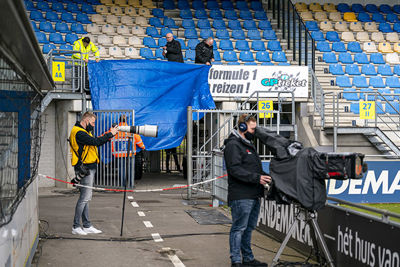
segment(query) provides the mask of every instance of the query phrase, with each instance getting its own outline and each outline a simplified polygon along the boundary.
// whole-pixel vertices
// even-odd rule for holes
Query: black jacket
[[[89,135],[85,132],[84,131],[80,131],[76,133],[76,140],[79,148],[78,149],[78,155],[82,155],[84,145],[99,146],[103,145],[104,144],[110,140],[113,136],[111,132],[109,132],[99,137],[93,137]],[[96,163],[92,163],[90,164],[85,164],[88,168],[93,169],[95,169],[97,165]],[[82,127],[79,121],[74,125],[76,126],[86,130],[86,129]],[[78,164],[74,166],[77,168]]]
[[[209,46],[204,42],[206,41],[203,41],[198,44],[197,45],[195,49],[196,55],[195,59],[195,63],[199,63],[204,64],[207,62],[210,62],[211,64],[211,59],[214,58],[213,51],[213,46]]]
[[[166,46],[167,50],[166,57],[168,60],[168,61],[179,62],[183,63],[184,62],[182,53],[181,48],[181,46],[179,42],[175,40],[170,41],[172,42],[167,42]]]
[[[244,199],[255,199],[264,196],[264,188],[260,183],[260,176],[266,174],[262,168],[261,160],[257,153],[254,145],[249,141],[242,138],[236,130],[234,130],[224,142],[225,146],[224,153],[225,162],[228,174],[228,203],[233,200]]]

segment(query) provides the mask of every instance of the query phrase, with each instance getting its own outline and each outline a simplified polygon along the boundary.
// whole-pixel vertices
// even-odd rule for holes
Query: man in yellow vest
[[[127,147],[129,137],[132,137],[132,133],[118,132],[114,137],[111,142],[112,146],[112,154],[117,161],[118,165],[118,170],[119,176],[121,183],[121,185],[125,186],[125,170],[127,161],[128,159],[128,171],[127,169],[128,183],[129,187],[132,187],[132,155],[136,155],[137,150],[136,146],[140,147],[143,150],[145,150],[145,147],[141,138],[140,135],[136,134],[133,135],[133,141],[132,139],[133,144],[131,147],[131,151],[128,158]],[[121,115],[119,121],[119,126],[128,126],[127,122],[126,115]],[[135,174],[135,178],[139,177],[139,174]],[[141,164],[141,159],[137,159]]]
[[[76,122],[75,126],[72,128],[69,140],[70,142],[72,157],[71,162],[74,168],[77,177],[81,177],[80,184],[91,187],[93,186],[93,182],[99,158],[97,147],[102,145],[111,140],[118,132],[118,127],[112,127],[109,132],[97,138],[92,135],[96,119],[96,115],[90,112],[87,112],[83,114],[81,121]],[[73,225],[72,234],[85,235],[89,233],[101,233],[101,231],[93,227],[89,219],[89,206],[88,202],[92,199],[92,189],[85,187],[79,187],[80,195],[76,205]],[[82,218],[83,230],[81,227],[80,221]]]
[[[75,89],[79,89],[78,80],[82,71],[81,70],[81,62],[83,67],[85,68],[85,85],[84,89],[89,90],[89,85],[87,68],[87,64],[89,60],[89,54],[90,52],[94,53],[94,54],[96,58],[96,62],[99,62],[100,59],[99,54],[99,48],[92,42],[91,42],[89,37],[84,37],[80,39],[79,39],[74,42],[73,49],[73,50],[77,52],[73,54],[72,57],[75,61],[74,71]],[[80,61],[81,58],[83,62]]]

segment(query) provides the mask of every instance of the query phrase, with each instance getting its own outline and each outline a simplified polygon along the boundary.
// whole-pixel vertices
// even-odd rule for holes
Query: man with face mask
[[[231,208],[232,222],[229,241],[230,245],[230,254],[232,266],[269,266],[255,259],[251,249],[251,233],[257,224],[260,207],[260,199],[264,194],[264,185],[271,182],[271,178],[263,171],[261,161],[255,147],[252,142],[254,138],[254,134],[257,123],[256,119],[252,116],[247,114],[242,114],[238,120],[239,130],[233,130],[229,137],[224,142],[225,147],[224,155],[228,176],[228,204]]]
[[[79,172],[82,164],[89,173],[81,179],[80,184],[87,186],[93,186],[93,182],[97,166],[99,159],[97,147],[102,145],[111,140],[118,131],[118,126],[113,127],[105,134],[99,137],[93,137],[92,132],[94,128],[96,119],[96,115],[90,112],[87,112],[83,114],[81,121],[76,122],[75,126],[72,128],[69,140],[70,141],[72,157],[71,162],[74,167],[75,172]],[[89,202],[92,196],[92,189],[84,187],[79,187],[80,195],[76,205],[73,225],[72,234],[85,235],[92,233],[97,234],[103,232],[93,227],[89,219]],[[83,228],[82,230],[80,222],[81,218],[83,223]]]

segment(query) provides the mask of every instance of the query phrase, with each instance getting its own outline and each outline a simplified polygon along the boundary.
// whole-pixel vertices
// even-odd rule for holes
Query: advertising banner
[[[224,97],[228,98],[243,97],[249,97],[256,91],[263,91],[261,97],[277,97],[277,93],[272,93],[278,91],[293,91],[295,98],[308,98],[308,87],[309,83],[308,76],[308,67],[304,66],[248,66],[214,65],[209,71],[208,76],[208,80],[210,87],[210,91],[213,97]],[[284,97],[291,97],[289,94]]]

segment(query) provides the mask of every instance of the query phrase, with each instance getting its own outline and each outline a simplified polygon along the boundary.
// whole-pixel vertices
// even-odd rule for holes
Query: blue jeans
[[[239,200],[232,200],[230,204],[232,217],[232,226],[230,232],[230,236],[229,240],[230,244],[230,255],[232,263],[241,263],[243,257],[243,261],[248,262],[254,260],[254,256],[251,249],[251,236],[252,230],[256,227],[258,219],[260,208],[260,199],[241,199]]]
[[[91,200],[92,196],[92,189],[87,188],[83,187],[79,187],[80,193],[80,195],[76,205],[75,212],[74,220],[73,224],[73,228],[81,227],[80,220],[82,218],[83,227],[88,228],[92,225],[89,219],[89,201]],[[94,177],[96,172],[96,169],[90,169],[90,174],[82,179],[80,184],[88,186],[93,186]]]
[[[128,178],[128,183],[127,187],[132,187],[133,181],[132,176],[133,178],[132,171],[132,166],[133,158],[131,157],[121,157],[116,160],[118,160],[119,176],[121,182],[121,186],[125,186],[126,176],[125,177],[125,172],[127,160],[129,161],[128,164],[128,170],[127,174]]]

